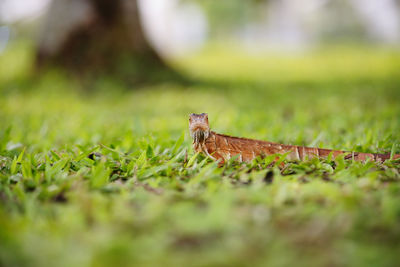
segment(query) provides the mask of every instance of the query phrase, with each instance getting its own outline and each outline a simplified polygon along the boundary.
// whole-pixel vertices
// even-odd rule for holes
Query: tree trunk
[[[45,24],[42,29],[39,39],[37,55],[37,63],[39,67],[46,65],[60,66],[80,75],[105,73],[112,74],[131,80],[142,79],[150,74],[167,72],[174,73],[164,62],[150,45],[145,36],[140,20],[137,0],[53,0],[50,6]]]

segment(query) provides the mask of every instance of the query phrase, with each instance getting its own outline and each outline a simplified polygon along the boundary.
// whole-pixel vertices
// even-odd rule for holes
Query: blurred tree
[[[161,74],[164,78],[166,73],[174,73],[164,62],[154,49],[150,45],[145,36],[140,20],[137,0],[53,0],[49,8],[47,16],[39,38],[37,60],[39,67],[50,64],[63,67],[71,71],[83,74],[103,73],[116,74],[130,80],[143,80],[151,74],[151,80],[158,76],[153,74]]]

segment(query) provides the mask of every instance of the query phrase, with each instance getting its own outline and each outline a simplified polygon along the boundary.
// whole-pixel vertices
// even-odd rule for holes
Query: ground
[[[32,47],[16,42],[0,58],[0,266],[90,266],[146,265],[157,266],[289,266],[395,266],[400,260],[400,161],[383,163],[346,161],[342,158],[301,162],[288,162],[283,158],[284,168],[270,167],[271,157],[247,165],[230,162],[222,168],[210,160],[193,152],[188,131],[188,115],[193,112],[209,114],[211,128],[217,132],[284,143],[365,152],[400,153],[400,52],[389,48],[373,47],[334,47],[317,49],[303,54],[246,54],[242,51],[215,45],[194,56],[170,62],[184,74],[193,78],[193,83],[161,83],[142,85],[128,85],[103,76],[90,86],[56,70],[38,74],[32,71]]]

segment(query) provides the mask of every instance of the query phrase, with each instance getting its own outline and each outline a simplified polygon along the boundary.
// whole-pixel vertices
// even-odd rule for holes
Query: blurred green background
[[[211,128],[217,132],[283,143],[355,151],[400,154],[400,89],[399,6],[398,1],[290,1],[138,1],[116,1],[118,8],[106,1],[76,1],[77,7],[70,6],[68,1],[4,1],[0,2],[0,160],[0,266],[160,266],[396,266],[400,259],[400,161],[390,161],[383,163],[346,161],[342,158],[290,162],[282,158],[285,167],[269,167],[270,157],[247,164],[231,162],[221,168],[204,156],[194,154],[188,130],[188,115],[193,112],[209,114]],[[118,20],[132,16],[139,9],[140,20]],[[79,9],[77,17],[62,15]],[[131,29],[135,38],[125,37]]]

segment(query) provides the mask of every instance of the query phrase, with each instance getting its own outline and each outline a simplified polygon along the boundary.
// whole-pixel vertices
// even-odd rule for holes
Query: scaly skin
[[[359,161],[364,161],[368,159],[378,162],[382,162],[391,158],[389,154],[363,153],[359,152],[351,152],[318,148],[307,147],[291,145],[284,145],[271,142],[235,137],[216,133],[210,130],[207,113],[201,114],[191,114],[189,118],[189,127],[190,133],[193,139],[193,146],[195,151],[204,153],[207,156],[217,161],[221,164],[233,157],[237,155],[237,159],[241,162],[249,162],[258,157],[263,157],[275,154],[283,154],[288,153],[287,160],[303,160],[314,157],[325,158],[332,154],[332,159],[341,154],[346,154],[345,159],[353,159]],[[400,159],[400,154],[395,154],[393,159]]]

